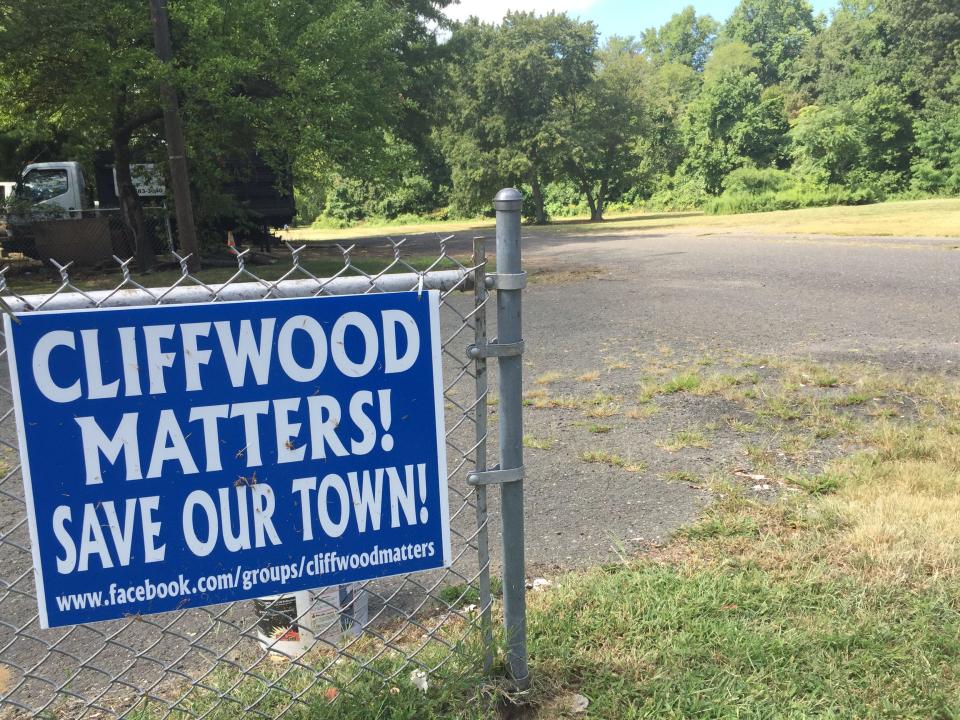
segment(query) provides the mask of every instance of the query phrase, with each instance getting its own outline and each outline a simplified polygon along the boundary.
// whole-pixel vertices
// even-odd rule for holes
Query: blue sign
[[[449,566],[450,553],[438,296],[437,291],[135,308],[26,313],[5,321],[41,624],[54,627],[226,602]]]

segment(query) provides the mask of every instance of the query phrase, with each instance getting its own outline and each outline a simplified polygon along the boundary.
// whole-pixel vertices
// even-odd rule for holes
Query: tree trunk
[[[164,105],[164,124],[169,166],[177,224],[177,229],[181,252],[188,256],[188,268],[192,273],[201,269],[200,251],[197,239],[190,187],[182,120],[180,116],[178,92],[172,84],[163,83]],[[173,54],[166,0],[150,0],[156,54],[162,63],[173,65]]]
[[[605,208],[609,185],[605,178],[601,183],[600,187],[597,193],[594,206],[591,206],[591,220],[595,222],[599,222],[603,220],[603,213]]]
[[[532,196],[535,208],[535,224],[540,225],[546,224],[547,221],[545,209],[545,203],[541,187],[537,173],[533,173],[531,178]]]
[[[581,179],[580,183],[581,191],[586,199],[590,212],[590,218],[591,222],[602,221],[602,196],[599,194],[594,195],[590,182],[586,180]]]
[[[142,204],[133,182],[130,167],[130,135],[124,128],[114,131],[113,140],[113,150],[120,208],[123,221],[132,233],[138,268],[142,272],[152,269],[155,261],[153,249],[146,231],[145,215]]]

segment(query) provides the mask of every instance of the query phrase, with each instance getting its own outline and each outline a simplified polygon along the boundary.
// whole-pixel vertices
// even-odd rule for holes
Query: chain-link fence
[[[59,286],[48,292],[20,295],[0,270],[0,295],[8,312],[259,299],[433,289],[441,291],[441,322],[452,563],[447,569],[360,583],[310,595],[309,607],[285,597],[234,603],[48,630],[39,627],[28,524],[9,381],[4,372],[0,389],[0,716],[109,717],[233,717],[239,714],[263,717],[313,716],[317,709],[355,700],[369,687],[440,682],[445,673],[488,672],[495,656],[486,488],[495,482],[521,486],[519,342],[501,351],[485,337],[489,286],[516,300],[516,311],[500,306],[499,314],[516,318],[514,332],[519,334],[519,204],[503,216],[515,220],[515,269],[510,276],[488,275],[484,241],[475,239],[472,259],[454,257],[441,239],[434,261],[417,269],[404,258],[404,243],[392,243],[377,273],[359,268],[345,252],[343,268],[328,277],[318,278],[301,262],[302,248],[290,248],[289,268],[274,280],[261,279],[239,254],[237,270],[224,282],[210,285],[188,271],[186,261],[178,257],[181,275],[165,287],[146,288],[129,275],[129,261],[121,262],[116,286],[91,292],[75,285],[68,266],[59,265]],[[515,567],[505,571],[508,659],[515,680],[526,683],[526,652],[523,646],[523,532],[521,506],[520,525],[509,530]],[[500,399],[501,435],[518,446],[501,456],[516,467],[487,469],[488,408],[487,358],[492,355],[516,361],[514,380],[499,383],[517,396]],[[299,628],[308,645],[304,652],[283,652],[284,642]]]
[[[135,231],[119,209],[97,209],[70,211],[58,209],[45,209],[40,206],[27,211],[12,213],[3,219],[0,245],[6,254],[17,253],[36,259],[53,258],[63,263],[72,262],[79,266],[90,267],[111,261],[112,256],[127,257],[133,254],[135,249]],[[166,254],[174,250],[173,231],[169,211],[164,207],[148,207],[143,209],[143,230],[146,240],[157,254]]]

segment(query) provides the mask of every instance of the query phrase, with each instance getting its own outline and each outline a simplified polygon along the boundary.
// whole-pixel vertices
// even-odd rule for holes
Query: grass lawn
[[[384,656],[373,663],[378,673],[398,675],[385,685],[369,672],[345,688],[351,693],[330,704],[324,682],[304,694],[315,702],[302,718],[518,719],[591,718],[960,718],[960,433],[960,380],[941,376],[892,374],[870,365],[821,366],[808,362],[744,357],[722,369],[695,362],[670,368],[661,380],[639,380],[634,402],[645,408],[681,395],[724,398],[752,417],[737,424],[744,437],[744,463],[755,476],[721,467],[706,480],[715,499],[702,518],[647,554],[589,570],[560,574],[547,589],[528,593],[529,633],[533,688],[519,697],[481,675],[473,650],[447,664],[424,694],[413,687],[399,657]],[[814,458],[817,438],[840,450],[815,471],[785,471],[782,457]],[[598,395],[567,396],[564,402],[589,418]],[[315,682],[311,673],[296,670],[283,684],[297,692]],[[244,682],[226,674],[207,684],[240,695]],[[774,496],[759,496],[751,486],[761,476],[777,487]],[[550,412],[549,390],[536,389],[543,404],[530,403],[528,412]],[[186,709],[199,714],[209,708],[210,699],[201,695]],[[762,449],[746,444],[760,433],[776,441]],[[575,695],[589,699],[586,712],[572,712]],[[346,663],[332,672],[352,678],[356,666]],[[276,692],[264,702],[286,703],[288,695]],[[209,717],[230,718],[229,705]],[[677,482],[694,479],[677,473]],[[591,457],[582,462],[611,462]]]
[[[787,234],[864,235],[918,237],[960,237],[960,199],[935,199],[914,201],[892,202],[861,206],[842,206],[738,215],[710,216],[699,213],[664,213],[612,215],[602,223],[591,223],[582,218],[562,219],[543,227],[527,226],[524,231],[527,235],[609,233],[614,231],[673,230],[700,233],[737,231],[756,233]],[[360,226],[339,230],[300,228],[291,230],[285,235],[292,240],[341,240],[389,235],[399,237],[423,233],[448,233],[489,230],[493,225],[493,220],[457,221],[400,226]]]

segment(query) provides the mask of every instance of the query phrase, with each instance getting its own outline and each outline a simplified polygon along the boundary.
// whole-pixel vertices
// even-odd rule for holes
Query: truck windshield
[[[67,171],[62,169],[32,169],[22,177],[22,195],[35,203],[41,203],[66,193],[68,189],[68,180]]]

